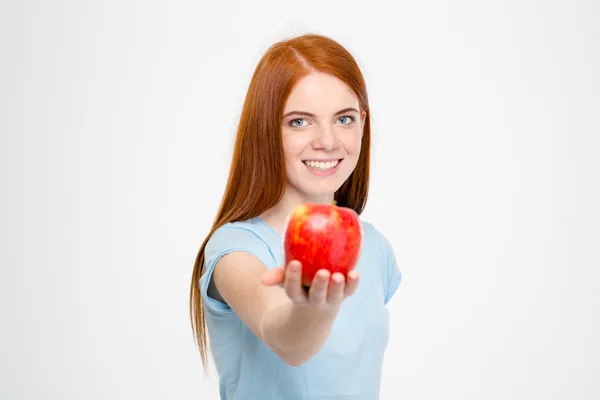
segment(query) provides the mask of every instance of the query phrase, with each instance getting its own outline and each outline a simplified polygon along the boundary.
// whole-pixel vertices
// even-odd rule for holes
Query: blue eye
[[[294,122],[301,121],[299,122],[303,122],[306,120],[299,118],[301,119],[296,119],[292,120],[289,122],[290,126],[297,127],[303,127],[303,125],[294,124],[296,123]]]
[[[355,118],[353,116],[349,116],[347,115],[339,118],[338,121],[342,120],[343,119],[349,119],[348,123],[347,121],[346,123],[342,122],[343,125],[348,125],[354,122],[355,122]]]

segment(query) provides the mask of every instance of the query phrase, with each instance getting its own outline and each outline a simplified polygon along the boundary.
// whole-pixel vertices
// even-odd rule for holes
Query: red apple
[[[321,269],[327,269],[331,274],[339,272],[346,276],[355,266],[358,260],[361,248],[363,236],[358,214],[352,209],[331,204],[319,204],[305,203],[296,207],[289,215],[284,236],[284,242],[285,266],[292,260],[299,260],[302,264],[302,285],[310,286],[316,273]]]

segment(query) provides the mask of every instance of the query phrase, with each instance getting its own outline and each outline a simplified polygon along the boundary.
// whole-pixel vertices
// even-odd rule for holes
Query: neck
[[[296,206],[307,202],[312,203],[331,204],[334,199],[334,193],[316,196],[306,196],[288,185],[284,194],[280,202],[270,209],[263,213],[260,217],[276,231],[282,236],[285,230],[285,225],[287,217]]]

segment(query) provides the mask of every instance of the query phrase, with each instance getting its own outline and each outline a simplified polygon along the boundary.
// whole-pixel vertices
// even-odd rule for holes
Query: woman
[[[332,203],[354,209],[359,215],[366,205],[369,177],[370,125],[368,99],[364,79],[352,55],[337,42],[321,35],[306,35],[274,44],[259,62],[249,87],[237,133],[234,153],[225,193],[212,229],[199,250],[192,277],[190,301],[192,323],[205,368],[207,364],[207,334],[218,372],[221,399],[378,399],[382,364],[389,333],[387,304],[399,285],[401,278],[390,243],[370,224],[361,220],[363,239],[360,258],[354,270],[346,277],[321,270],[308,291],[302,289],[300,275],[302,266],[295,260],[284,267],[281,244],[287,216],[293,208],[303,202]]]

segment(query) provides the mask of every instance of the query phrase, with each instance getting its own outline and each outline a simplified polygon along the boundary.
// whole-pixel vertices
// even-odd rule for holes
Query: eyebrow
[[[311,113],[303,111],[291,111],[284,115],[283,118],[285,118],[291,115],[298,115],[311,117],[315,117],[315,115]],[[356,108],[345,108],[335,113],[334,116],[338,116],[338,115],[353,111],[354,112],[358,113],[358,110],[354,109]]]

